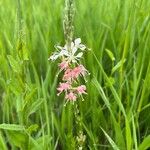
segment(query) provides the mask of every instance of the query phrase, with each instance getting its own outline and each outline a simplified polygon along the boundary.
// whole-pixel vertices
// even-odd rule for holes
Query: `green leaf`
[[[138,150],[148,150],[146,149],[150,148],[150,135],[148,135],[139,146]]]
[[[12,93],[13,93],[17,96],[21,94],[23,91],[23,89],[21,83],[18,81],[21,81],[17,78],[12,80],[11,80],[9,84],[8,85]]]
[[[120,150],[118,147],[108,134],[101,128],[109,142],[114,150]]]
[[[125,63],[126,59],[122,60],[120,60],[112,69],[112,74],[118,70],[122,65],[123,64]]]
[[[108,86],[116,84],[115,83],[115,79],[112,77],[108,77],[109,81],[109,84],[108,82],[104,83],[106,84],[106,87],[110,87]]]
[[[112,84],[112,83],[107,75],[104,70],[103,67],[99,61],[94,53],[92,54],[94,55],[96,62],[97,60],[97,64],[98,64],[101,71],[103,75],[110,87],[110,89],[112,93],[113,94],[115,99],[117,103],[120,108],[120,109],[123,113],[126,118],[126,113],[124,107],[118,94],[116,90]]]
[[[120,125],[118,124],[115,118],[115,114],[112,110],[111,108],[111,104],[108,97],[106,95],[103,89],[96,79],[93,79],[92,81],[94,85],[95,85],[99,92],[105,104],[109,110],[110,112],[110,116],[112,117],[113,123],[115,130],[116,137],[117,141],[118,147],[125,147],[125,144],[124,139],[122,134]]]
[[[7,150],[7,148],[5,142],[1,133],[0,134],[0,146],[1,150]]]
[[[0,78],[0,88],[5,90],[6,88],[7,90],[7,87],[4,79],[2,78]]]
[[[30,134],[33,132],[36,132],[39,126],[36,124],[34,124],[32,125],[25,130]]]
[[[138,141],[137,138],[136,128],[134,118],[133,114],[132,117],[132,125],[133,135],[133,139],[134,143],[133,141],[135,149],[136,150],[138,150],[137,141]]]
[[[33,141],[33,139],[29,145],[29,150],[46,150],[50,147],[48,146],[50,142],[52,139],[52,137],[50,137],[47,135],[42,135],[44,136],[40,137],[37,139]]]
[[[26,134],[20,131],[8,131],[7,134],[8,138],[10,143],[18,147],[23,149],[24,150],[26,149],[27,150],[29,138],[28,137]]]
[[[25,97],[26,104],[27,102],[28,104],[28,101],[32,100],[34,96],[37,92],[37,88],[32,88],[31,92]]]
[[[126,126],[125,130],[126,128],[126,138],[127,150],[131,150],[132,142],[131,132],[129,122],[126,116],[126,121],[125,122]]]
[[[109,49],[105,49],[105,50],[112,61],[115,61],[115,58],[113,54]]]
[[[7,124],[3,123],[5,124],[0,124],[0,129],[8,130],[17,131],[23,131],[24,130],[24,126],[19,125],[15,124]]]
[[[26,104],[23,108],[23,112],[25,113],[25,117],[27,117],[33,113],[34,113],[39,109],[41,105],[44,101],[44,99],[39,99],[34,102],[26,103]],[[29,102],[29,101],[28,100],[28,102]]]

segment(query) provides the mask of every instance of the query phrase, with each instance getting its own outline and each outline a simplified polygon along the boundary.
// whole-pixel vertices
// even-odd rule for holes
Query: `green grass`
[[[150,29],[150,0],[76,0],[76,7],[74,37],[81,37],[82,41],[92,50],[86,53],[82,61],[91,74],[88,78],[87,87],[88,95],[85,96],[85,102],[77,101],[80,112],[81,126],[82,130],[86,136],[86,140],[84,145],[84,149],[97,150],[118,150],[145,150],[150,148]],[[19,149],[24,150],[53,150],[57,149],[70,150],[74,150],[76,146],[76,136],[79,132],[79,126],[75,122],[75,105],[68,104],[65,108],[63,95],[58,97],[56,89],[60,79],[56,76],[58,72],[57,63],[48,61],[48,57],[55,51],[54,46],[58,44],[64,45],[63,27],[62,27],[64,0],[27,0],[21,1],[21,7],[24,24],[24,31],[25,35],[22,39],[25,44],[21,47],[18,46],[16,29],[17,29],[16,17],[17,13],[17,1],[7,0],[1,0],[0,5],[0,101],[0,150],[15,150]]]

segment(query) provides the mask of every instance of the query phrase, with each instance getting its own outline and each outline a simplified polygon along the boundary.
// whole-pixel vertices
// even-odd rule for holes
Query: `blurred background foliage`
[[[88,94],[85,98],[85,102],[77,101],[79,107],[82,129],[86,137],[83,149],[100,150],[110,149],[131,150],[147,150],[150,146],[150,55],[150,0],[75,0],[76,10],[74,24],[74,37],[81,37],[82,40],[91,50],[84,55],[83,62],[91,74],[88,78],[87,89]],[[64,39],[62,22],[63,20],[64,4],[64,0],[21,0],[20,9],[22,16],[20,21],[21,27],[19,30],[19,23],[17,19],[17,0],[0,0],[0,115],[0,149],[5,150],[10,149],[15,150],[19,149],[26,150],[52,150],[56,149],[73,150],[77,145],[76,135],[78,134],[79,130],[78,126],[75,122],[74,113],[74,106],[70,104],[64,107],[64,96],[56,97],[57,92],[56,88],[60,78],[55,75],[59,72],[57,66],[59,62],[51,62],[47,59],[55,50],[54,46],[58,44],[63,45]]]

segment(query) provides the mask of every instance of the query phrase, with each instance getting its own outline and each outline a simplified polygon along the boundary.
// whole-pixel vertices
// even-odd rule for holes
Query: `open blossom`
[[[80,77],[78,76],[80,75],[85,76],[87,73],[88,72],[83,65],[81,65],[77,66],[76,68],[74,68],[72,72],[73,72],[73,76],[76,78]]]
[[[83,54],[83,52],[86,48],[86,46],[82,44],[81,45],[81,40],[82,39],[78,38],[73,41],[75,42],[71,42],[71,51],[69,50],[67,45],[66,43],[64,47],[58,46],[56,46],[57,51],[50,56],[48,60],[52,60],[53,61],[59,58],[63,57],[69,61],[70,62],[76,63],[76,62],[80,60]]]
[[[59,66],[61,70],[66,70],[68,67],[69,66],[67,61],[64,61],[60,63]]]
[[[67,81],[71,81],[73,76],[72,75],[72,69],[68,68],[65,72],[63,78],[63,80]]]
[[[64,91],[66,91],[71,88],[71,85],[68,83],[60,83],[59,87],[56,89],[59,91],[58,95],[59,95]]]
[[[74,55],[76,53],[78,49],[82,50],[82,51],[86,49],[86,46],[82,44],[81,45],[81,40],[82,39],[78,38],[74,40],[75,41],[71,43],[72,54],[73,53]]]
[[[78,94],[88,94],[84,91],[86,91],[86,86],[85,85],[81,85],[77,87],[76,90]]]
[[[76,96],[73,92],[69,92],[71,93],[67,94],[65,98],[68,100],[72,101],[76,101],[77,97]]]
[[[84,69],[86,68],[82,65],[79,65],[80,75],[85,76],[87,74],[88,74],[90,73],[86,70],[88,69]]]

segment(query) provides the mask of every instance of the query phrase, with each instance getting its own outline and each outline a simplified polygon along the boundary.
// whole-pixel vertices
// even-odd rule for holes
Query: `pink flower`
[[[71,88],[71,85],[68,83],[60,83],[59,87],[56,89],[60,92],[56,95],[60,95],[63,91],[66,91]]]
[[[67,69],[69,65],[68,66],[68,62],[64,61],[62,61],[59,65],[60,69],[62,70],[66,70]]]
[[[78,77],[80,74],[80,69],[77,67],[75,67],[72,71],[72,78],[74,79],[78,78]]]
[[[71,81],[77,79],[80,75],[85,76],[88,72],[83,65],[80,65],[76,67],[73,69],[69,69],[71,68],[66,69],[65,74],[64,72],[63,80],[67,81]]]
[[[80,75],[85,76],[88,72],[83,65],[79,65],[78,68],[80,71]]]
[[[70,69],[68,68],[65,72],[63,78],[63,80],[67,81],[71,81],[72,79],[72,69]]]
[[[69,92],[71,93],[67,94],[65,98],[68,100],[72,101],[76,101],[77,97],[76,96],[73,92]]]
[[[78,86],[76,89],[79,95],[80,94],[88,94],[84,91],[86,91],[86,86],[84,85],[80,85],[82,86]]]
[[[72,70],[72,74],[73,78],[78,78],[79,76],[80,75],[85,76],[88,71],[87,71],[83,65],[80,65],[76,67]]]

